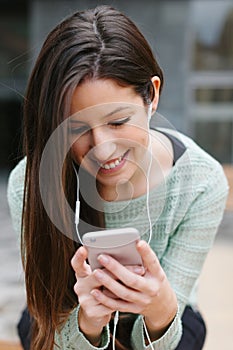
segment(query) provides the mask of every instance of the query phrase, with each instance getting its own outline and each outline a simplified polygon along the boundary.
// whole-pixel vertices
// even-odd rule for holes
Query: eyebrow
[[[121,111],[130,108],[128,107],[119,107],[114,110],[108,113],[104,116],[102,117],[105,118],[110,117],[112,115]],[[70,122],[73,123],[83,123],[83,121],[75,120],[76,119],[71,119]]]

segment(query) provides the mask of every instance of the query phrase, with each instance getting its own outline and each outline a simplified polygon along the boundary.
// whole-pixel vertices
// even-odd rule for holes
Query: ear
[[[152,102],[152,111],[155,112],[157,110],[159,99],[160,84],[161,84],[160,78],[157,76],[153,76],[151,79],[152,85],[153,83],[154,91],[154,98]]]

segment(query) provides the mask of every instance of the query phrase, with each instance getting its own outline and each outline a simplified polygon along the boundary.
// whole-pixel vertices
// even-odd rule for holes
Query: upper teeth
[[[114,161],[111,162],[106,164],[101,164],[101,168],[105,169],[109,170],[107,169],[112,169],[116,167],[118,165],[119,165],[122,159],[122,156],[119,157],[119,158]]]

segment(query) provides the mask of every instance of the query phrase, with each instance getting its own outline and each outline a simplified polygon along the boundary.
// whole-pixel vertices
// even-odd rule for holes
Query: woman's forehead
[[[88,122],[89,120],[104,121],[113,118],[118,118],[126,116],[146,115],[146,111],[145,107],[137,104],[121,102],[113,102],[109,103],[101,104],[89,107],[77,112],[76,112],[69,117],[71,123],[80,122]]]
[[[129,85],[125,86],[121,86],[118,82],[113,79],[97,79],[95,80],[86,80],[77,86],[74,91],[72,96],[71,105],[71,114],[74,114],[75,112],[83,110],[87,108],[104,104],[115,103],[129,103],[134,104],[143,105],[143,100],[141,96],[137,93],[135,91],[133,87]]]

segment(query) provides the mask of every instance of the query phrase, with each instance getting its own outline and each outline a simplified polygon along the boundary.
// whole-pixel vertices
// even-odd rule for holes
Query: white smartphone
[[[92,269],[103,268],[103,267],[98,261],[98,256],[102,253],[107,254],[111,256],[118,261],[123,265],[142,265],[141,257],[136,248],[136,242],[140,239],[140,235],[137,229],[133,228],[122,228],[118,229],[110,229],[92,232],[85,233],[82,238],[84,246],[85,246],[88,252],[88,260],[90,265]]]

